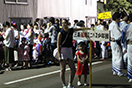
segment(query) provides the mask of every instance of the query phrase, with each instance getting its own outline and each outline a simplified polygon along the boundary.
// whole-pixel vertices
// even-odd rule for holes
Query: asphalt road
[[[25,70],[16,70],[9,72],[5,72],[5,73],[0,75],[0,88],[62,88],[62,87],[59,75],[59,66],[51,66],[49,67],[36,68]],[[109,60],[105,61],[94,62],[92,68],[92,88],[132,88],[132,83],[128,83],[128,81],[127,77],[122,77],[114,76],[112,75],[111,66],[111,61]],[[77,84],[77,77],[76,75],[73,83],[76,87],[77,88],[89,88],[89,85],[85,86],[82,86],[84,85],[78,87]],[[70,72],[69,69],[67,69],[66,74],[66,80],[68,83],[68,77]],[[83,81],[83,75],[82,77],[82,83]],[[126,72],[125,70],[124,72]],[[89,79],[88,80],[89,82]]]

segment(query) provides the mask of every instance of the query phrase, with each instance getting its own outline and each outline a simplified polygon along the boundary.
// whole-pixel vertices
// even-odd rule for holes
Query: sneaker
[[[132,78],[131,80],[130,78],[128,82],[132,82]]]
[[[8,67],[7,69],[6,67],[5,71],[9,71]]]
[[[19,65],[17,64],[15,65],[13,66],[16,67]]]
[[[66,85],[63,84],[63,88],[67,88]]]
[[[63,86],[63,88],[68,88],[65,86]]]
[[[87,86],[87,83],[85,81],[84,86]]]
[[[118,75],[119,77],[126,76],[128,75],[123,73],[118,73]]]
[[[79,80],[77,83],[78,86],[81,86],[81,82]]]
[[[115,72],[113,72],[113,76],[116,76],[118,74]]]
[[[73,86],[74,85],[68,84],[67,88],[77,88]]]

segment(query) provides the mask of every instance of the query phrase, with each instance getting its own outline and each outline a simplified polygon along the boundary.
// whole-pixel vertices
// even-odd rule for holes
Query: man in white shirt
[[[119,27],[119,25],[118,23],[120,22],[120,14],[117,12],[115,12],[112,17],[113,20],[109,26],[109,30],[111,35],[111,42],[112,56],[112,67],[113,75],[123,76],[124,74],[122,72],[123,66],[122,51],[121,46],[116,42],[120,37],[121,39],[122,33]]]
[[[129,19],[130,23],[126,31],[126,35],[127,45],[127,58],[128,56],[127,60],[127,64],[128,76],[129,81],[127,82],[132,82],[132,15],[131,13],[129,17],[131,17]]]
[[[3,26],[6,30],[5,35],[4,33],[3,37],[5,40],[4,39],[5,49],[5,63],[10,65],[8,66],[10,67],[6,68],[6,71],[10,71],[13,63],[14,63],[14,33],[13,29],[10,28],[10,23],[8,22],[4,22]]]
[[[102,24],[102,20],[100,18],[98,21],[98,27],[97,25],[96,30],[104,30],[104,26]]]

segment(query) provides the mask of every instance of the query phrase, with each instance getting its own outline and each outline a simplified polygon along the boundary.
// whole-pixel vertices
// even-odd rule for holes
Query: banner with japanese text
[[[80,31],[74,32],[73,37],[74,40],[87,40],[100,41],[111,41],[109,40],[110,38],[109,31],[104,31],[98,30],[92,31],[94,30],[82,30],[84,31]]]

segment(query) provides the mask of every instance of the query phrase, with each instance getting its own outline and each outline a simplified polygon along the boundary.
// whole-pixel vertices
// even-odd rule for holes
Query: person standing
[[[63,29],[61,32],[59,32],[57,40],[57,47],[59,55],[58,61],[59,59],[60,63],[60,70],[61,68],[60,76],[63,86],[63,88],[67,88],[66,86],[65,77],[66,63],[67,62],[70,68],[71,72],[70,76],[69,77],[69,81],[68,88],[72,88],[72,87],[74,88],[72,84],[75,74],[76,70],[75,69],[75,65],[73,59],[72,46],[73,46],[72,42],[73,38],[72,35],[73,37],[73,29],[68,29],[68,21],[67,19],[63,19],[62,21],[62,25]],[[64,43],[61,47],[61,45],[64,41]],[[68,39],[65,39],[66,38]]]
[[[57,48],[57,37],[60,30],[59,25],[60,24],[55,24],[55,18],[54,17],[50,17],[49,19],[49,23],[50,27],[49,28],[48,33],[51,34],[51,55],[53,55],[53,53],[54,49]],[[54,56],[51,57],[53,62],[56,64],[58,63],[55,58]]]
[[[123,32],[125,32],[125,36],[124,34],[123,37],[124,39],[126,36],[126,41],[124,42],[127,42],[127,46],[125,48],[127,51],[127,68],[128,72],[127,70],[128,76],[129,81],[127,82],[132,82],[132,29],[131,31],[132,27],[132,14],[129,15],[129,19],[130,23],[126,26],[126,29],[123,29]]]
[[[104,55],[104,49],[105,48],[100,46],[100,42],[99,41],[95,41],[96,43],[96,47],[95,51],[98,58],[100,58],[100,54],[102,54],[103,53]],[[95,30],[99,30],[103,31],[104,30],[104,26],[102,24],[103,20],[99,19],[98,20],[97,24],[98,23],[97,27],[96,25],[95,28],[96,26]],[[101,48],[103,48],[102,50],[101,52]],[[101,59],[103,58],[100,59],[103,60],[105,58]]]
[[[103,41],[101,41],[101,56],[100,60],[104,60],[104,59],[108,58],[108,51],[106,47],[107,46],[107,42]],[[103,23],[103,28],[104,26],[103,31],[107,31],[108,30],[105,20]]]
[[[84,86],[88,85],[87,84],[87,76],[89,73],[89,72],[88,68],[89,70],[88,65],[88,50],[87,52],[85,42],[81,42],[77,45],[79,46],[79,51],[76,53],[77,57],[77,61],[78,59],[77,64],[77,68],[76,75],[78,76],[78,80],[77,85],[80,86],[81,86],[81,76],[84,75]]]
[[[96,31],[97,30],[104,30],[104,26],[102,25],[103,21],[104,20],[98,19],[98,23]]]
[[[49,20],[50,25],[51,25],[48,31],[49,34],[50,32],[51,36],[51,41],[52,53],[53,51],[57,46],[56,43],[57,45],[57,34],[58,36],[57,32],[57,28],[55,26],[55,18],[54,17],[50,17]]]
[[[123,76],[124,74],[122,72],[123,66],[122,51],[121,46],[120,42],[121,44],[120,38],[121,40],[122,33],[119,26],[120,18],[120,13],[119,12],[115,12],[112,17],[113,20],[109,26],[110,33],[111,37],[111,42],[112,56],[112,67],[113,75]]]
[[[30,50],[28,45],[26,43],[26,38],[23,37],[21,40],[21,44],[18,49],[19,53],[18,51],[19,61],[22,61],[22,68],[28,68],[29,63],[30,59],[29,54],[29,50]]]
[[[14,43],[15,41],[14,50],[14,56],[15,66],[14,66],[15,68],[18,64],[18,52],[19,38],[19,31],[17,29],[17,24],[15,22],[11,22],[11,29],[15,30],[14,31]]]
[[[72,49],[73,45],[72,41],[73,39],[73,32],[78,31],[86,28],[72,29],[74,28],[68,28],[68,21],[67,19],[63,19],[62,21],[62,25],[63,29],[58,33],[57,42],[57,46],[58,54],[59,58],[58,59],[60,63],[60,71],[61,69],[60,73],[60,77],[63,85],[63,88],[75,88],[72,84],[75,74],[76,71],[73,57],[73,53]],[[68,86],[66,86],[65,77],[66,63],[68,63],[68,65],[70,68],[71,74],[69,76],[69,81]]]
[[[29,53],[30,59],[30,64],[28,65],[29,69],[31,67],[31,63],[33,58],[32,56],[33,48],[34,41],[33,43],[34,36],[33,25],[34,24],[30,23],[27,25],[28,32],[25,37],[28,39],[28,45],[30,49]]]
[[[46,33],[44,35],[44,41],[42,43],[42,57],[45,63],[45,65],[49,65],[48,64],[51,59],[51,40],[49,39],[49,35],[50,34]]]
[[[123,14],[122,15],[122,22],[120,22],[120,29],[122,32],[122,37],[121,44],[122,42],[122,47],[123,61],[124,69],[128,68],[127,67],[127,60],[128,56],[127,58],[127,51],[126,49],[127,45],[125,41],[124,43],[125,39],[123,39],[124,34],[123,36],[124,29],[125,30],[127,30],[126,26],[127,27],[129,23],[128,20],[129,22],[129,16],[126,14],[127,15]]]
[[[11,71],[12,65],[14,62],[14,30],[10,28],[10,23],[6,21],[6,22],[3,23],[3,26],[6,30],[5,34],[3,36],[4,40],[5,38],[4,42],[5,46],[5,51],[4,49],[5,53],[5,63],[10,66],[7,68],[6,67],[6,71]]]

